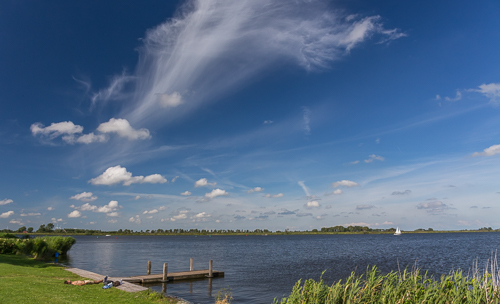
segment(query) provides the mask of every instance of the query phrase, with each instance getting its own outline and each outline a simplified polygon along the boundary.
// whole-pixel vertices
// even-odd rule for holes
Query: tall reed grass
[[[321,278],[319,282],[312,279],[307,280],[303,282],[299,280],[294,286],[290,295],[280,300],[275,299],[274,304],[299,304],[382,303],[448,303],[452,304],[459,303],[500,303],[500,275],[498,269],[496,253],[488,261],[485,268],[480,272],[476,261],[471,273],[464,275],[463,270],[456,270],[437,278],[415,267],[413,269],[383,274],[375,267],[368,268],[365,274],[358,275],[353,272],[344,282],[341,280],[329,286]]]

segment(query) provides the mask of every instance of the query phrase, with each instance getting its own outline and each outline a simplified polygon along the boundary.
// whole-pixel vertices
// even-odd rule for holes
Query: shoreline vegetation
[[[0,231],[4,233],[39,235],[89,235],[104,236],[108,235],[112,236],[127,235],[218,235],[312,235],[316,234],[320,235],[339,234],[394,234],[397,228],[379,229],[375,229],[364,226],[350,226],[346,227],[342,226],[326,227],[303,231],[293,231],[286,229],[282,231],[281,230],[273,231],[266,229],[245,230],[241,229],[232,230],[220,229],[209,230],[201,229],[159,229],[134,231],[129,229],[119,229],[115,231],[107,231],[91,229],[67,228],[57,228],[51,223],[46,225],[42,224],[36,231],[33,227],[28,227],[23,226],[16,230],[4,229]],[[483,227],[478,229],[450,230],[435,230],[432,228],[425,229],[421,228],[410,231],[402,230],[402,234],[431,233],[442,233],[487,232],[500,232],[500,229],[494,229],[490,227]]]
[[[353,272],[344,282],[341,280],[331,285],[326,284],[323,280],[317,281],[310,279],[303,281],[299,280],[294,286],[290,295],[279,300],[275,299],[273,304],[300,304],[305,303],[326,304],[349,303],[353,304],[376,303],[444,303],[450,304],[459,303],[500,303],[500,277],[495,255],[490,262],[490,272],[487,265],[483,272],[477,270],[477,264],[471,273],[464,275],[463,270],[455,270],[446,275],[442,275],[438,278],[421,272],[417,267],[409,271],[405,269],[402,273],[393,271],[385,275],[378,271],[376,267],[368,268],[365,274],[357,275]]]

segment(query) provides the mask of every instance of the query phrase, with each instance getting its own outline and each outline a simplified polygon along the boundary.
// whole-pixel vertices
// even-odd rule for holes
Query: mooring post
[[[150,275],[151,273],[151,261],[148,261],[147,264],[147,275]]]
[[[163,278],[162,282],[164,283],[167,282],[168,265],[167,263],[164,263],[163,266]]]
[[[190,271],[193,271],[194,269],[194,259],[192,258],[190,258]]]
[[[213,260],[209,260],[209,272],[208,277],[211,278],[213,277],[213,272],[212,268],[213,264]]]

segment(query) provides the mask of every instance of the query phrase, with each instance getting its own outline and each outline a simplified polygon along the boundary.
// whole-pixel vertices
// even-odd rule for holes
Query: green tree
[[[34,229],[33,227],[29,227],[27,230],[28,233],[32,233]]]
[[[22,232],[26,231],[26,228],[27,227],[23,226],[21,227],[16,231],[18,232]]]
[[[46,226],[46,232],[53,232],[54,228],[54,224],[52,223],[48,223]]]

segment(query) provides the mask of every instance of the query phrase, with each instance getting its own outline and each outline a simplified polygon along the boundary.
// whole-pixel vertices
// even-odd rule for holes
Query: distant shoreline
[[[25,233],[29,235],[40,235],[75,236],[99,236],[106,237],[106,235],[111,235],[108,237],[117,236],[251,236],[272,236],[295,235],[375,235],[381,234],[392,235],[394,232],[367,231],[363,232],[320,232],[303,231],[299,232],[277,232],[257,233],[253,232],[245,233],[194,233],[190,232],[180,233],[148,233],[144,232],[128,233],[115,233],[111,232],[89,233]],[[489,231],[483,230],[462,230],[418,231],[406,231],[402,230],[402,234],[425,234],[448,233],[491,233],[500,232],[499,230],[493,230]],[[14,233],[17,235],[24,235],[19,233]]]

